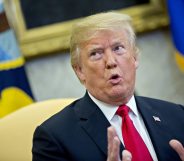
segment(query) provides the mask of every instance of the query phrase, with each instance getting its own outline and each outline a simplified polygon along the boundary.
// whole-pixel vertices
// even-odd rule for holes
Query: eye
[[[125,53],[126,50],[124,46],[122,45],[116,45],[113,49],[114,52],[120,55]]]
[[[101,58],[103,53],[100,49],[99,51],[94,51],[90,53],[90,59],[95,60],[97,60]]]

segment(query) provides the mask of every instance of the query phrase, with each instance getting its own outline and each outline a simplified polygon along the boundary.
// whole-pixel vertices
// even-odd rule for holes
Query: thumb
[[[127,150],[123,150],[122,155],[122,161],[131,161],[132,160],[132,156],[130,152]]]

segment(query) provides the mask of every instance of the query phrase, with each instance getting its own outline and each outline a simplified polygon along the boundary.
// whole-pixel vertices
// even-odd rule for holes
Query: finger
[[[108,133],[108,155],[111,155],[109,154],[112,150],[113,146],[113,141],[115,136],[117,135],[115,129],[111,126],[107,129]]]
[[[112,143],[112,148],[110,152],[109,150],[108,161],[120,161],[119,151],[120,149],[120,141],[118,137],[116,136],[115,136]]]
[[[177,140],[173,139],[169,142],[169,143],[172,148],[177,152],[180,157],[182,161],[184,161],[184,148],[182,144],[180,144],[182,143]]]
[[[132,160],[132,156],[130,152],[127,150],[123,150],[122,155],[122,161],[131,161]]]
[[[120,141],[118,137],[116,136],[115,135],[113,142],[112,154],[111,152],[112,157],[118,161],[119,161],[120,157],[119,155],[120,147]]]

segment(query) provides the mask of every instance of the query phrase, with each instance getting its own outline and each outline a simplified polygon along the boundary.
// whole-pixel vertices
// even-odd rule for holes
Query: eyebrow
[[[124,45],[124,43],[122,42],[115,42],[113,43],[112,43],[111,47],[118,45]]]
[[[95,51],[96,50],[103,49],[104,48],[103,45],[102,45],[98,43],[94,43],[86,45],[87,52]],[[125,45],[125,43],[122,38],[118,38],[111,41],[113,42],[109,45],[112,47],[118,45]]]
[[[99,45],[95,44],[91,44],[93,45],[89,45],[89,48],[87,45],[87,52],[91,52],[97,50],[103,49],[104,48],[103,45],[97,44]]]

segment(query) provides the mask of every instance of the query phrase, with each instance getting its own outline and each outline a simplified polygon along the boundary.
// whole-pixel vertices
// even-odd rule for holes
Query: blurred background
[[[60,35],[58,36],[67,38],[58,43],[61,48],[47,48],[49,44],[40,46],[43,50],[39,51],[39,45],[38,43],[34,50],[34,45],[30,48],[26,48],[25,45],[33,42],[28,37],[41,35],[37,38],[43,42],[48,38],[44,38],[45,31],[52,32],[52,39],[56,31],[62,30],[62,24],[66,28],[71,24],[71,20],[89,15],[90,14],[100,12],[99,8],[103,8],[103,11],[115,9],[119,11],[122,7],[122,11],[133,16],[134,24],[137,35],[137,43],[141,54],[139,59],[140,63],[137,73],[136,92],[137,95],[146,96],[170,101],[181,104],[184,104],[184,73],[182,70],[182,62],[181,60],[179,66],[175,58],[175,52],[177,47],[173,39],[173,31],[175,26],[172,26],[171,23],[174,19],[174,14],[178,16],[173,8],[169,8],[167,5],[176,6],[177,12],[181,11],[181,19],[176,19],[179,24],[183,21],[183,17],[184,8],[180,10],[179,8],[184,5],[178,4],[169,4],[169,1],[157,1],[153,0],[147,1],[135,1],[127,0],[122,3],[114,1],[108,1],[95,3],[95,1],[82,1],[59,1],[55,0],[51,1],[32,0],[22,1],[15,0],[13,3],[9,1],[5,6],[7,6],[6,12],[9,18],[9,24],[13,24],[9,29],[13,30],[17,39],[17,45],[20,50],[21,57],[25,60],[22,64],[25,70],[25,74],[29,83],[29,87],[31,91],[33,101],[40,101],[57,98],[77,98],[83,96],[85,92],[85,88],[81,85],[71,67],[70,62],[70,57],[67,43],[68,41],[67,36]],[[12,6],[19,9],[23,18],[23,23],[20,17],[15,17],[20,14],[19,11],[12,10]],[[59,7],[60,5],[65,2],[63,9]],[[3,86],[1,89],[2,92],[7,86]],[[1,63],[6,61],[5,59],[1,59]],[[181,36],[183,32],[182,26],[180,35]],[[70,10],[65,8],[70,5]],[[20,82],[21,84],[24,80],[22,78]],[[50,39],[50,45],[52,45],[51,38]],[[3,106],[2,101],[1,102],[0,106]],[[79,6],[79,8],[73,7],[75,6]],[[68,16],[60,16],[65,14]],[[1,72],[4,68],[0,68]],[[3,98],[1,93],[1,95],[1,101]],[[2,80],[2,74],[1,76],[0,80]],[[15,78],[12,76],[11,80]],[[64,12],[64,7],[66,11]]]

